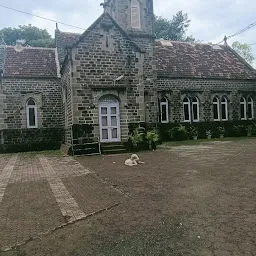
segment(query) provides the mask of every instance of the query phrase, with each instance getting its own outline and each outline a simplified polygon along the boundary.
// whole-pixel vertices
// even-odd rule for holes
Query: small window
[[[251,120],[254,118],[254,109],[253,100],[250,96],[248,99],[248,119]]]
[[[141,25],[140,4],[138,1],[139,0],[132,0],[131,3],[131,27],[137,29],[141,29]]]
[[[244,97],[241,97],[240,102],[240,114],[241,120],[245,120],[247,119],[246,114],[246,101]]]
[[[227,121],[228,119],[228,102],[226,97],[223,97],[221,103],[221,107],[222,121]]]
[[[160,103],[160,110],[161,114],[160,112],[161,116],[160,116],[161,118],[161,123],[168,123],[169,121],[169,106],[167,98],[163,98]]]
[[[185,97],[183,101],[183,106],[184,118],[184,122],[191,122],[191,112],[190,99],[187,97]]]
[[[220,111],[219,104],[219,100],[216,96],[213,100],[213,111],[214,121],[220,121]]]
[[[110,36],[106,35],[106,48],[109,48],[109,37]]]
[[[37,126],[37,107],[35,102],[34,99],[30,98],[27,102],[26,107],[27,125],[27,128],[37,128],[38,124]]]
[[[197,97],[194,97],[192,100],[192,113],[193,121],[195,122],[199,122],[199,101]]]

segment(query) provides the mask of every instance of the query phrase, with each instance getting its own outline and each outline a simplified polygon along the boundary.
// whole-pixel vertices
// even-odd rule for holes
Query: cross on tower
[[[106,8],[110,6],[108,3],[109,2],[105,0],[104,3],[101,3],[100,6],[102,6],[104,10],[105,12],[106,10]]]

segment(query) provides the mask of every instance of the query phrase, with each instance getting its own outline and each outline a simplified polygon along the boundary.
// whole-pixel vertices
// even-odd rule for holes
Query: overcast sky
[[[154,3],[156,15],[171,19],[174,14],[181,10],[188,13],[192,23],[187,33],[204,42],[211,42],[216,43],[222,40],[225,35],[230,35],[256,21],[256,0],[155,0]],[[103,11],[99,4],[104,0],[76,0],[74,4],[74,0],[46,0],[42,1],[28,0],[19,1],[15,0],[7,0],[9,1],[0,0],[0,4],[56,20],[62,21],[86,29]],[[9,10],[0,7],[0,29],[4,27],[15,27],[22,25],[32,24],[41,28],[45,28],[52,34],[54,34],[55,25],[54,23]],[[256,27],[229,41],[230,46],[234,40],[250,44],[256,43]],[[60,30],[76,32],[82,32],[84,31],[60,25],[59,26]],[[254,55],[256,58],[256,45],[253,46]]]

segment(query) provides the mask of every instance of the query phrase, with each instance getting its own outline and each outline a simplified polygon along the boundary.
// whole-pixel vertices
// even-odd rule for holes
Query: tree
[[[27,26],[20,26],[17,28],[3,28],[0,32],[0,36],[2,36],[4,40],[4,42],[8,45],[15,45],[17,40],[21,39],[26,41],[25,45],[29,46],[42,47],[54,47],[54,39],[52,39],[50,34],[44,29],[40,29],[36,27],[29,25]]]
[[[246,44],[241,44],[241,43],[237,41],[232,44],[232,48],[242,57],[248,62],[248,63],[253,64],[254,58],[252,51],[252,49],[250,45]]]
[[[185,13],[185,14],[181,11],[180,11],[170,20],[166,19],[160,16],[155,16],[154,24],[155,36],[158,39],[170,40],[177,41],[182,41],[193,42],[196,40],[192,37],[186,35],[187,28],[189,27],[191,21],[188,18],[188,14]]]

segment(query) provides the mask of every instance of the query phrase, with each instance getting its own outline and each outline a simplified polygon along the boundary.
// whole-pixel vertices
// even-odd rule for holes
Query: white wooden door
[[[111,102],[101,102],[99,106],[99,115],[100,121],[99,119],[100,127],[100,138],[101,142],[119,142],[120,140],[120,126],[119,107],[119,103],[117,102],[113,102],[109,101]]]

